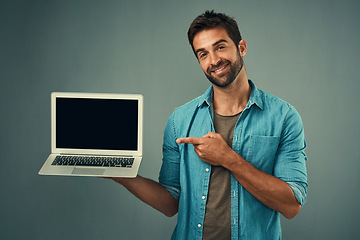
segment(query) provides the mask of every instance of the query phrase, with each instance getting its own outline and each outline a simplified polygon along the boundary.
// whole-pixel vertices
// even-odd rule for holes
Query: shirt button
[[[206,168],[206,172],[209,172],[209,168]]]
[[[201,228],[201,224],[198,224],[198,227]]]
[[[202,196],[203,201],[206,197],[204,196]]]

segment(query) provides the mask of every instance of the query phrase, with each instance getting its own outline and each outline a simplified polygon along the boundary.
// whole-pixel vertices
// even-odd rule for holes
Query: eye
[[[221,50],[225,48],[225,46],[221,45],[220,44],[217,48],[217,50]]]
[[[207,53],[203,52],[202,52],[198,54],[199,59],[204,59],[207,55]]]

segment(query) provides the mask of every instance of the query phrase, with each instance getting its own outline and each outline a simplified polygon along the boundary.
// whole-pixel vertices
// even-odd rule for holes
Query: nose
[[[219,62],[221,58],[217,55],[219,54],[213,53],[211,53],[210,56],[210,64],[214,66],[216,66]]]

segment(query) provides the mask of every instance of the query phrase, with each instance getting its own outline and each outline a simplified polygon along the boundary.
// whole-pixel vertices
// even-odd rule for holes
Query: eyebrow
[[[224,39],[221,39],[216,42],[211,45],[214,46],[215,46],[219,44],[219,43],[226,42],[226,43],[228,42]],[[195,55],[197,56],[198,52],[204,51],[205,49],[206,48],[201,48],[195,51]]]

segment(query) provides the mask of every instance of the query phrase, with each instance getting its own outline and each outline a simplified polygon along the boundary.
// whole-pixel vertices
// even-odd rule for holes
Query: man
[[[159,183],[139,176],[133,179],[115,178],[114,180],[122,184],[137,197],[168,216],[172,216],[178,213],[178,223],[171,239],[281,239],[280,214],[290,219],[297,215],[306,200],[307,185],[305,145],[302,122],[298,113],[292,106],[276,97],[260,90],[247,77],[243,59],[247,49],[246,42],[242,39],[236,23],[233,19],[225,15],[207,11],[196,18],[189,28],[188,35],[189,41],[202,69],[212,86],[201,96],[175,110],[169,119],[164,133],[163,154],[163,162],[159,177]]]

